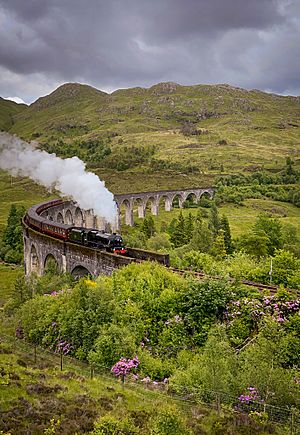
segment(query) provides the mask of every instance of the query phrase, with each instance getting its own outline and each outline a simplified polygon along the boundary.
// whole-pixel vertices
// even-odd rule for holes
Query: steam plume
[[[116,219],[117,208],[113,198],[113,194],[108,190],[98,176],[85,170],[85,163],[77,157],[62,159],[53,154],[48,153],[34,148],[34,146],[25,142],[18,138],[7,133],[0,132],[0,168],[8,171],[14,176],[20,175],[27,176],[38,183],[50,189],[55,188],[65,197],[71,198],[83,209],[87,210],[92,209],[96,215],[103,217],[109,222],[114,223]]]

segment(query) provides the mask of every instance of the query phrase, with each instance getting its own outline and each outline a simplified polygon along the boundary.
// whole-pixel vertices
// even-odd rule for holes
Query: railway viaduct
[[[76,276],[88,274],[95,276],[102,274],[111,275],[114,270],[130,263],[145,260],[153,260],[164,264],[168,264],[168,255],[136,249],[128,248],[128,257],[117,255],[83,246],[72,244],[39,232],[29,227],[23,222],[25,272],[27,276],[34,272],[41,276],[50,262],[54,262],[60,271],[68,272]],[[119,219],[114,230],[118,230],[120,225],[122,206],[125,206],[125,224],[134,225],[133,214],[134,207],[138,206],[138,217],[145,218],[147,205],[150,204],[152,214],[157,215],[162,200],[166,210],[171,211],[174,199],[178,198],[179,207],[183,206],[184,201],[188,198],[198,202],[204,193],[211,197],[215,194],[213,188],[195,188],[197,189],[163,191],[118,195],[114,196],[119,212]],[[51,207],[41,213],[41,216],[50,221],[65,224],[108,230],[107,223],[102,219],[93,215],[92,211],[84,211],[71,201],[66,201],[59,205]]]
[[[125,207],[125,224],[132,226],[134,225],[134,217],[133,213],[135,206],[137,210],[139,218],[145,218],[147,206],[150,206],[152,215],[158,215],[160,205],[163,205],[166,211],[171,211],[175,200],[177,200],[180,208],[182,208],[184,203],[188,198],[197,203],[203,195],[207,195],[211,199],[214,194],[214,188],[192,188],[194,189],[176,190],[169,190],[152,192],[136,193],[131,194],[115,195],[115,200],[118,206],[119,216],[121,216],[122,207]]]

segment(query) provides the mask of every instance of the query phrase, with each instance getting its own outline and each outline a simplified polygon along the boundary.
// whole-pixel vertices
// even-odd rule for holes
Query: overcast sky
[[[300,0],[0,0],[0,97],[18,97],[29,103],[41,96],[49,93],[61,84],[67,82],[77,82],[86,83],[108,92],[121,88],[140,86],[148,87],[161,81],[173,81],[181,84],[226,83],[246,88],[255,88],[278,93],[300,95]]]

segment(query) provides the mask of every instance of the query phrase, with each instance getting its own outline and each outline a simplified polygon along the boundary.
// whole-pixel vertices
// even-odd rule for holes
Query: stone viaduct
[[[103,275],[111,275],[114,270],[130,263],[145,260],[156,261],[168,266],[169,260],[168,254],[160,254],[139,249],[127,248],[128,256],[122,256],[68,242],[44,233],[23,222],[25,272],[27,276],[34,272],[41,276],[51,262],[56,264],[60,271],[68,272],[78,277],[88,274],[94,276]],[[165,206],[165,210],[170,211],[173,205],[173,201],[177,198],[181,208],[188,197],[198,202],[202,195],[206,193],[209,197],[213,196],[214,190],[210,188],[151,192],[120,195],[115,195],[115,200],[120,214],[123,206],[125,206],[125,224],[134,225],[133,214],[134,207],[137,207],[138,217],[145,218],[146,206],[150,204],[152,214],[157,215],[161,199]],[[57,205],[45,208],[41,213],[34,212],[33,214],[54,224],[59,228],[68,225],[74,225],[108,231],[118,231],[120,224],[120,215],[116,226],[112,228],[102,219],[96,216],[90,211],[81,210],[77,205],[70,201],[64,201]]]
[[[193,189],[177,190],[169,190],[149,192],[125,194],[121,195],[115,195],[115,200],[118,206],[119,216],[121,216],[122,207],[125,206],[125,224],[128,225],[133,226],[134,222],[134,216],[133,214],[134,208],[137,208],[138,216],[140,218],[145,218],[147,205],[150,205],[152,215],[158,215],[159,209],[162,203],[166,211],[171,211],[174,202],[177,198],[180,208],[182,208],[184,203],[187,199],[191,199],[196,203],[198,203],[202,195],[206,195],[210,198],[212,198],[214,193],[214,188],[191,188]]]

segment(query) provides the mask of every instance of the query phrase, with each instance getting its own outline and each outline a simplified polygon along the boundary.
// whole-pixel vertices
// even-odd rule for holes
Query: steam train
[[[51,207],[61,205],[63,201],[61,200],[54,200],[49,202],[44,203],[31,207],[23,218],[24,224],[40,232],[65,241],[85,246],[104,250],[112,253],[124,255],[127,251],[123,243],[122,237],[116,233],[110,234],[98,229],[80,227],[54,222],[40,215]]]

